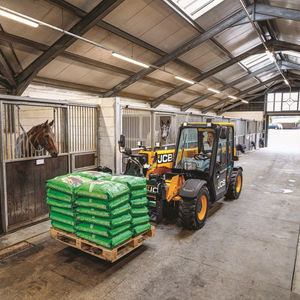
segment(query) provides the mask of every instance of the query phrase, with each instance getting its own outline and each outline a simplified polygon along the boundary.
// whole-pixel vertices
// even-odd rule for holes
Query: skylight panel
[[[300,52],[285,50],[287,51],[280,51],[284,54],[289,55],[299,58],[300,58]]]
[[[196,19],[210,10],[225,0],[200,0],[202,1],[196,0],[170,0],[174,3],[187,14],[194,20]]]
[[[241,61],[241,62],[246,68],[250,68],[266,60],[269,60],[269,58],[267,54],[266,53],[263,53],[259,54],[253,55]]]

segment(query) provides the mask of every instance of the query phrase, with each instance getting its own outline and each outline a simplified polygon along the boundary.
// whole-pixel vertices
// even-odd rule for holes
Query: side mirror
[[[233,161],[239,161],[239,157],[237,156],[233,156]]]
[[[118,142],[120,148],[124,148],[125,146],[125,137],[122,133],[122,135],[120,135],[120,140]]]
[[[155,163],[158,159],[158,154],[156,151],[155,154],[153,158],[153,163]]]

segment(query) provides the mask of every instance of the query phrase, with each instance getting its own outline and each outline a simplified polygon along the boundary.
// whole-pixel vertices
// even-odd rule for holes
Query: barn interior
[[[89,299],[300,299],[300,171],[300,4],[297,0],[14,0],[0,0],[0,271],[0,299],[26,298],[31,299],[73,298]],[[46,198],[46,181],[62,175],[93,171],[110,172],[117,176],[127,173],[131,157],[150,153],[142,167],[144,174],[134,176],[147,180],[148,198],[151,203],[150,169],[159,169],[159,164],[171,166],[158,180],[164,180],[166,187],[173,183],[177,193],[166,207],[173,206],[180,219],[180,208],[185,200],[180,190],[185,182],[170,183],[168,177],[180,173],[176,165],[180,156],[183,161],[186,138],[181,139],[184,131],[193,126],[197,128],[197,141],[202,141],[204,129],[214,133],[216,151],[199,160],[197,149],[186,161],[210,160],[209,175],[195,175],[189,164],[180,167],[185,180],[204,180],[209,193],[203,224],[196,231],[178,223],[177,215],[151,223],[151,235],[140,242],[134,240],[131,248],[127,244],[110,252],[93,244],[93,253],[81,246],[82,238],[73,245],[67,243],[68,234],[58,241]],[[226,178],[220,186],[218,139],[225,141],[220,149],[226,155]],[[238,173],[234,179],[236,200],[227,200],[233,172]],[[201,205],[192,213],[199,216],[205,204],[196,197]],[[108,258],[120,252],[120,257],[112,261]],[[46,134],[42,140],[33,130]],[[104,260],[97,251],[108,253]],[[124,146],[120,141],[124,135]]]

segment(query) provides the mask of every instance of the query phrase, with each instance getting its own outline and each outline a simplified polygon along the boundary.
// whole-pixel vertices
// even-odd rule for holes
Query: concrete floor
[[[156,236],[133,253],[112,265],[50,239],[48,231],[43,233],[45,225],[36,225],[33,230],[35,237],[30,238],[27,231],[25,238],[32,246],[23,252],[0,261],[0,299],[14,299],[19,298],[28,299],[148,299],[300,299],[300,261],[294,273],[299,233],[300,213],[300,155],[293,154],[273,149],[262,149],[242,155],[240,163],[244,169],[244,189],[239,200],[231,202],[224,202],[222,208],[208,219],[204,228],[196,232],[187,231],[173,225],[161,225],[157,227]],[[5,246],[17,239],[22,239],[22,230],[17,233],[0,239],[0,248]],[[41,235],[35,232],[41,226]]]

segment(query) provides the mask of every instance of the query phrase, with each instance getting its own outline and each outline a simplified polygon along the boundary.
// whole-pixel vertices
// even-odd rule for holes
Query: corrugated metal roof
[[[147,64],[152,65],[165,54],[178,50],[186,43],[201,35],[204,30],[210,30],[242,9],[238,0],[225,0],[194,21],[184,18],[161,0],[124,0],[97,24],[82,36],[111,48],[127,56]],[[221,89],[225,85],[262,68],[271,63],[267,58],[252,65],[237,62],[210,74],[211,71],[260,44],[259,38],[249,23],[231,27],[214,35],[214,40],[205,41],[196,46],[162,65],[159,70],[156,70],[121,90],[139,98],[157,98],[184,84],[173,77],[177,75],[190,79],[202,78],[199,84],[188,87],[188,90],[170,94],[163,101],[175,103],[181,105],[208,93],[205,86]],[[104,90],[111,90],[135,73],[145,69],[112,56],[110,52],[82,41],[76,40],[65,50],[80,57],[68,56],[61,52],[54,56],[53,60],[37,73],[39,77],[75,83]],[[43,26],[34,29],[0,16],[0,22],[6,35],[0,36],[0,48],[7,58],[16,77],[21,70],[28,68],[35,59],[44,51],[63,35],[58,32]],[[1,5],[45,22],[68,30],[102,1],[96,0],[68,0],[59,5],[59,1],[43,0],[2,0]],[[300,41],[300,22],[279,18],[268,21],[268,26],[273,28],[277,39],[299,45]],[[265,72],[225,90],[221,93],[195,104],[200,107],[208,106],[218,99],[224,99],[229,94],[235,94],[280,74],[275,70]],[[264,4],[300,10],[300,0],[268,0]],[[284,53],[283,58],[293,63],[300,64],[300,58]],[[268,33],[265,24],[260,22],[268,40],[273,33]],[[13,49],[22,67],[20,67],[7,41],[12,42]],[[299,74],[299,70],[289,70],[290,74]],[[253,57],[247,57],[246,61],[253,60]],[[30,40],[40,44],[30,44]],[[67,7],[70,3],[73,7]],[[277,58],[281,59],[278,53]]]

